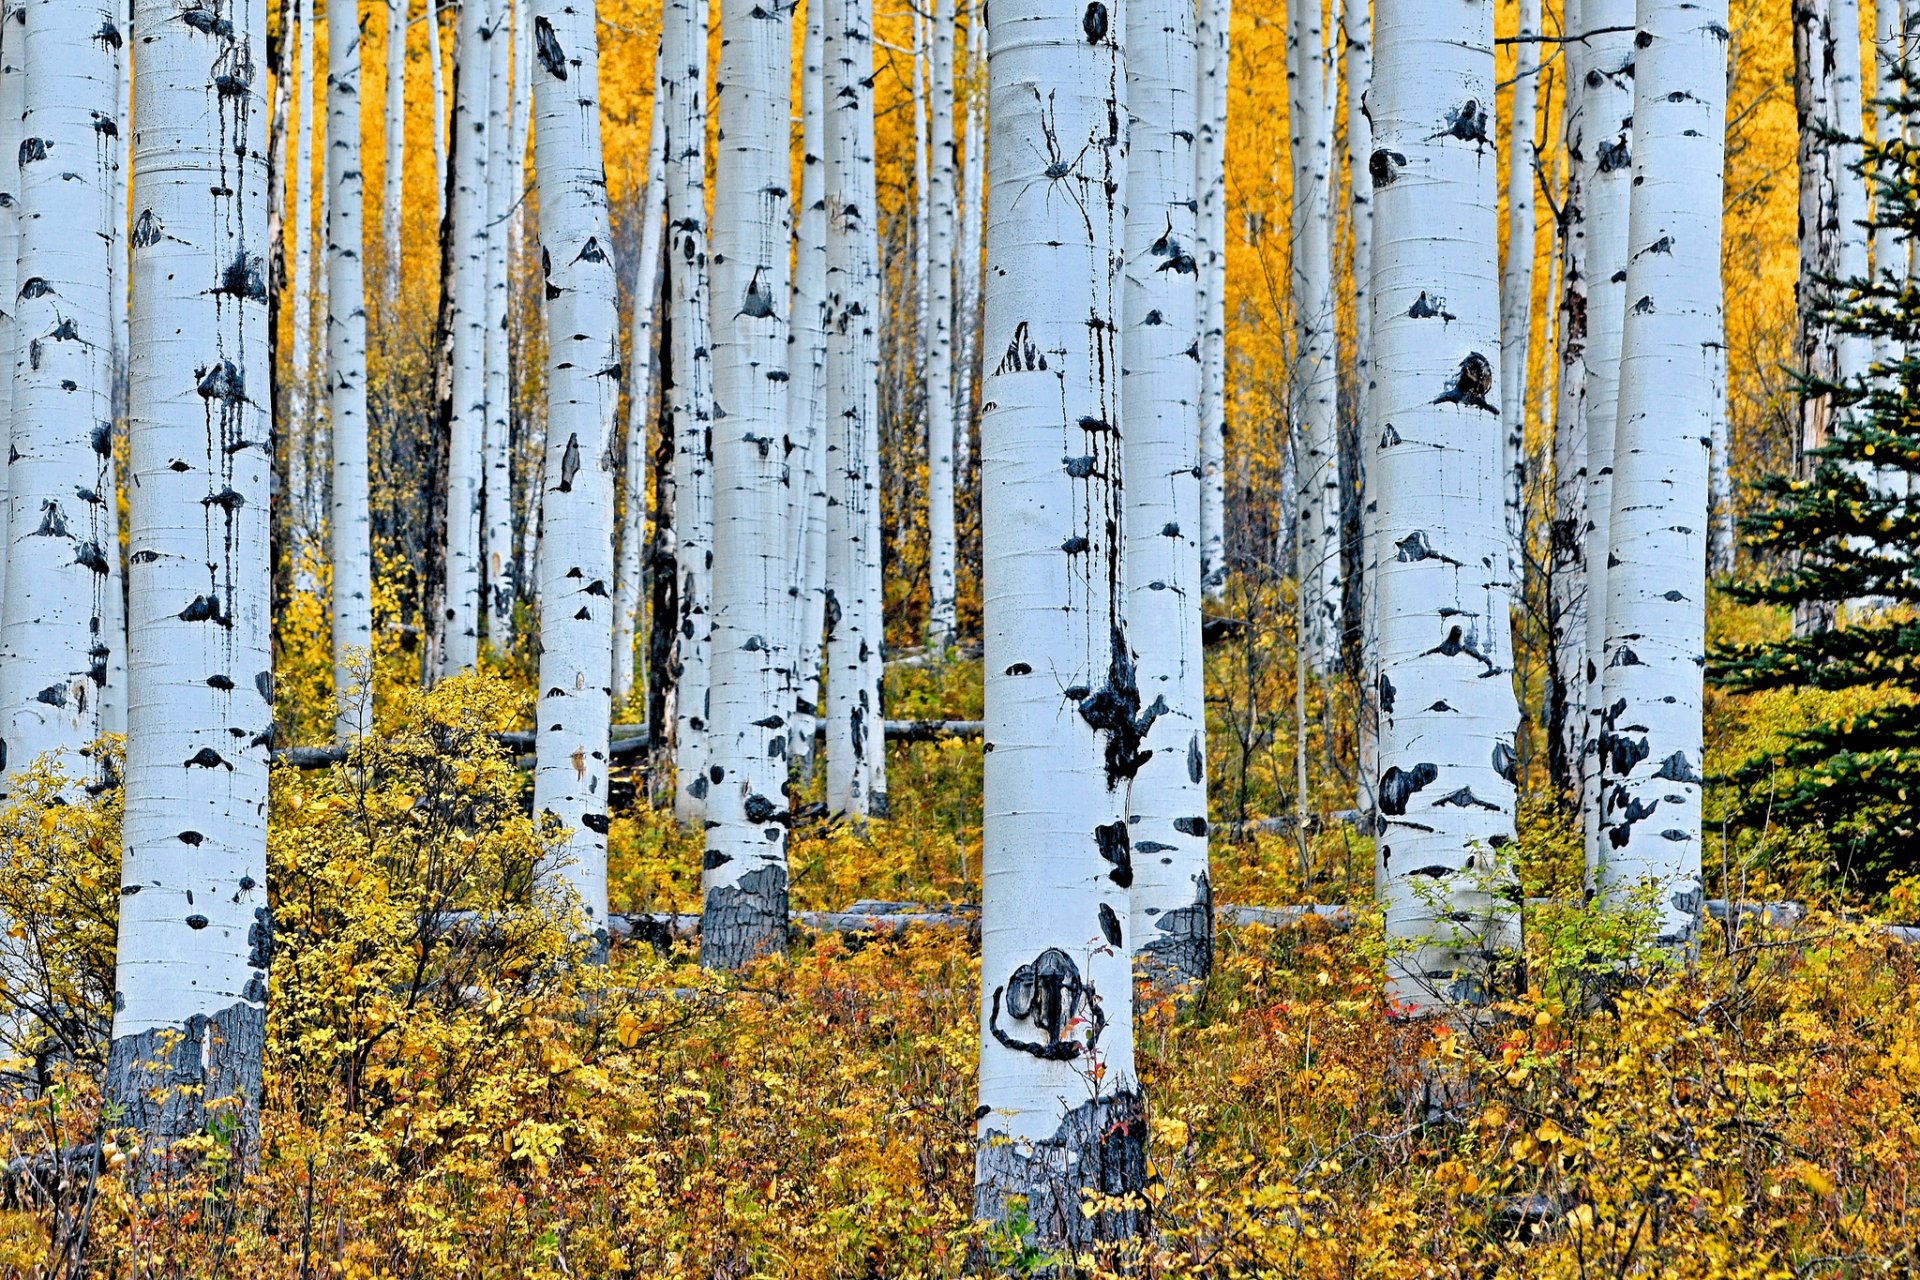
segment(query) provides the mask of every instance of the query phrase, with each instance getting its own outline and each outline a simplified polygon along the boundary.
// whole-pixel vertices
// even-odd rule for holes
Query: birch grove
[[[330,285],[326,330],[328,345],[326,368],[331,432],[331,511],[328,525],[331,575],[331,634],[334,692],[339,711],[335,734],[343,739],[367,728],[372,640],[372,560],[369,490],[367,363],[363,217],[364,177],[361,165],[361,39],[355,0],[327,0],[328,56],[326,142],[326,179],[332,194],[326,231],[326,256]]]

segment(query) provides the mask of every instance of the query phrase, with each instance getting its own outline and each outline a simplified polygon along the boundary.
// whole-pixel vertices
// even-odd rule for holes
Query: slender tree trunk
[[[1635,143],[1629,236],[1628,307],[1622,343],[1613,504],[1600,757],[1606,776],[1605,844],[1595,887],[1619,905],[1650,889],[1661,943],[1692,950],[1702,910],[1702,789],[1708,463],[1721,328],[1721,234],[1726,116],[1727,0],[1639,0],[1634,102]]]
[[[432,104],[432,132],[435,163],[435,221],[437,226],[445,219],[448,173],[447,107],[444,80],[444,63],[441,44],[441,14],[445,0],[422,0],[426,7],[427,43]]]
[[[1380,660],[1379,878],[1385,891],[1390,996],[1413,1010],[1483,1002],[1491,996],[1497,953],[1513,943],[1514,914],[1498,852],[1513,839],[1515,698],[1512,686],[1502,482],[1503,434],[1499,412],[1497,219],[1490,109],[1494,99],[1493,0],[1434,6],[1426,0],[1381,0],[1376,9],[1376,76],[1369,99],[1376,147],[1369,164],[1376,218],[1373,283],[1377,378],[1371,429]]]
[[[930,272],[927,260],[930,240],[928,81],[928,26],[926,14],[918,4],[912,7],[913,33],[911,88],[914,135],[914,214],[911,261],[915,291],[916,352],[918,368],[925,369],[931,342],[930,313]]]
[[[312,393],[313,282],[314,120],[322,101],[315,89],[315,32],[318,0],[291,0],[297,32],[298,79],[294,89],[297,112],[291,186],[294,216],[294,257],[291,287],[291,346],[286,425],[289,489],[292,512],[292,551],[296,590],[312,592],[316,586],[304,563],[312,551],[318,521],[315,499]]]
[[[177,0],[139,0],[135,154],[130,406],[131,685],[115,1013],[105,1092],[135,1128],[160,1144],[204,1132],[215,1119],[233,1126],[233,1150],[244,1163],[256,1149],[271,925],[266,882],[268,763],[272,720],[268,532],[271,421],[265,391],[273,355],[267,304],[266,0],[229,0],[217,10],[182,7]]]
[[[956,548],[954,514],[955,471],[953,418],[954,376],[953,292],[955,212],[954,77],[954,28],[952,0],[932,0],[929,117],[931,148],[926,265],[929,272],[926,363],[929,561],[930,605],[927,642],[939,650],[952,643],[956,624]]]
[[[1510,109],[1508,148],[1508,225],[1501,297],[1502,388],[1500,402],[1506,417],[1506,523],[1512,560],[1516,567],[1523,562],[1525,537],[1526,447],[1525,439],[1527,395],[1533,321],[1532,310],[1536,238],[1534,194],[1536,156],[1535,123],[1540,58],[1541,0],[1519,0],[1515,68]]]
[[[1581,0],[1581,21],[1589,34],[1579,55],[1584,71],[1582,145],[1579,170],[1585,219],[1586,275],[1588,282],[1585,399],[1587,489],[1583,549],[1586,613],[1583,699],[1588,719],[1582,771],[1582,809],[1588,867],[1597,867],[1601,853],[1602,771],[1597,757],[1602,673],[1598,662],[1605,640],[1612,510],[1611,489],[1621,335],[1624,316],[1629,196],[1631,185],[1635,0]]]
[[[640,199],[638,266],[633,280],[627,389],[629,406],[625,446],[626,465],[624,503],[616,577],[613,655],[613,696],[616,707],[631,700],[635,684],[635,645],[643,612],[643,557],[648,487],[648,423],[652,405],[655,315],[658,304],[666,186],[663,151],[663,98],[656,81],[645,165],[645,183]]]
[[[879,538],[878,331],[880,290],[873,138],[871,0],[827,0],[823,52],[829,110],[824,151],[828,207],[827,290],[831,311],[826,365],[828,486],[826,802],[830,811],[862,815],[885,812],[885,770],[881,694],[883,628]]]
[[[1227,567],[1225,533],[1226,471],[1225,346],[1226,233],[1225,180],[1228,82],[1230,70],[1231,0],[1199,0],[1196,71],[1199,124],[1195,147],[1198,214],[1196,261],[1199,274],[1199,344],[1202,379],[1200,404],[1202,488],[1201,531],[1204,588],[1208,596],[1217,596],[1225,586]]]
[[[604,956],[607,903],[607,770],[610,757],[611,609],[614,427],[620,387],[618,292],[605,187],[595,6],[591,0],[531,0],[537,66],[530,73],[538,119],[535,140],[547,333],[547,449],[542,487],[539,702],[534,788],[534,811],[567,829],[540,870],[544,881],[569,887]]]
[[[666,383],[672,427],[677,629],[675,709],[676,816],[686,823],[703,819],[707,794],[711,554],[714,518],[711,436],[714,396],[708,317],[708,270],[706,180],[706,74],[708,25],[706,0],[668,0],[663,19],[661,88],[667,99],[665,122],[666,192],[672,296],[670,380]]]
[[[382,306],[390,316],[398,298],[403,268],[403,214],[406,106],[405,101],[408,13],[411,0],[386,0],[386,55],[384,103],[384,158],[381,223],[384,249]],[[431,22],[431,0],[427,0]]]
[[[1550,531],[1549,632],[1551,640],[1546,717],[1550,775],[1557,792],[1578,802],[1583,793],[1588,729],[1586,655],[1588,601],[1584,536],[1588,487],[1585,409],[1588,291],[1582,158],[1585,154],[1585,46],[1571,38],[1562,48],[1566,93],[1563,99],[1563,151],[1569,162],[1558,228],[1561,269],[1557,395],[1554,408],[1554,505]],[[1563,0],[1562,30],[1569,34],[1585,31],[1581,0]]]
[[[1198,330],[1193,148],[1197,125],[1194,13],[1185,0],[1129,0],[1125,34],[1129,139],[1124,252],[1122,418],[1124,453],[1126,615],[1130,634],[1151,639],[1137,647],[1137,682],[1155,744],[1134,778],[1127,807],[1130,844],[1137,855],[1130,899],[1133,949],[1159,981],[1204,981],[1212,964],[1212,905],[1208,865],[1205,700],[1200,600],[1199,364],[1192,353]]]
[[[1875,115],[1877,140],[1882,144],[1904,137],[1904,119],[1894,100],[1904,91],[1897,75],[1909,56],[1909,10],[1914,0],[1875,0],[1874,65],[1876,69]],[[1877,276],[1890,276],[1897,281],[1906,280],[1911,262],[1906,234],[1890,219],[1873,230],[1872,241],[1873,272]],[[1906,344],[1888,335],[1877,335],[1873,340],[1874,362],[1888,366],[1905,356]],[[1724,470],[1717,452],[1714,467],[1714,486],[1718,490]],[[1716,510],[1720,510],[1716,493]]]
[[[993,214],[988,226],[986,346],[992,351],[982,428],[986,707],[980,1100],[976,1133],[975,1216],[1005,1225],[1022,1196],[1021,1221],[1035,1249],[1065,1250],[1132,1236],[1144,1227],[1137,1210],[1104,1206],[1083,1213],[1082,1193],[1123,1196],[1145,1187],[1146,1129],[1134,1064],[1129,886],[1135,881],[1126,814],[1150,713],[1141,712],[1126,628],[1120,383],[1125,155],[1124,7],[1081,9],[1026,0],[997,0],[990,60]]]
[[[818,721],[826,597],[827,439],[825,383],[828,322],[825,170],[824,157],[825,104],[823,4],[816,2],[807,7],[799,87],[800,99],[802,166],[790,313],[792,353],[789,358],[789,435],[797,460],[797,510],[791,530],[796,556],[794,695],[788,742],[795,775],[803,780],[810,774]]]
[[[356,0],[327,0],[328,50],[327,182],[333,194],[326,238],[330,306],[327,320],[329,409],[332,440],[331,518],[329,524],[332,603],[331,638],[337,713],[334,732],[340,739],[365,730],[371,722],[372,575],[367,422],[367,325],[364,262],[362,133],[360,85],[362,34],[357,24]]]
[[[116,67],[122,45],[113,6],[99,0],[21,0],[10,30],[24,81],[18,145],[18,285],[15,297],[16,336],[8,477],[10,560],[0,632],[0,765],[17,774],[45,752],[80,752],[98,733],[100,699],[110,655],[106,605],[110,588],[112,361],[111,281],[119,240],[112,223],[117,148],[102,145],[100,121],[117,134]]]
[[[967,37],[967,74],[963,180],[965,184],[956,255],[955,318],[958,346],[954,420],[956,486],[963,485],[972,452],[971,436],[979,370],[983,233],[985,202],[985,81],[987,24],[985,0],[977,0],[969,10]]]
[[[20,174],[17,163],[0,163],[0,368],[7,372],[0,384],[0,445],[10,445],[13,435],[19,292],[17,271],[21,226]],[[17,157],[21,143],[26,81],[26,0],[0,0],[0,157]],[[8,467],[0,467],[0,545],[9,551],[0,556],[0,628],[4,626],[5,581],[11,559],[10,512]],[[7,651],[4,630],[0,629],[0,655]]]
[[[1799,277],[1796,287],[1796,313],[1800,324],[1795,346],[1796,363],[1807,379],[1827,384],[1839,375],[1838,334],[1818,316],[1818,303],[1830,288],[1821,282],[1841,274],[1839,190],[1845,179],[1839,168],[1839,152],[1822,137],[1822,130],[1839,126],[1835,94],[1836,53],[1830,0],[1796,0],[1793,7],[1796,103],[1799,147]],[[1833,409],[1831,395],[1815,391],[1801,395],[1797,462],[1802,477],[1812,474],[1811,452],[1826,443]]]
[[[482,521],[482,583],[488,643],[496,653],[505,654],[512,646],[515,552],[513,520],[511,379],[508,325],[510,272],[508,225],[516,195],[517,169],[511,154],[512,90],[509,0],[497,0],[486,39],[491,85],[488,97],[485,242],[486,289],[484,311],[485,421],[483,438]],[[512,0],[523,8],[531,0]]]
[[[451,345],[450,419],[445,500],[444,586],[442,676],[472,669],[478,662],[484,580],[482,557],[482,500],[488,415],[489,227],[488,175],[492,150],[490,33],[494,19],[490,0],[465,0],[459,15],[454,113],[453,193],[449,221],[453,255],[447,337]]]
[[[1858,169],[1863,159],[1863,149],[1858,139],[1865,131],[1860,34],[1860,0],[1831,0],[1831,28],[1834,40],[1834,123],[1843,139],[1829,144],[1835,150],[1838,169],[1837,211],[1839,222],[1839,276],[1844,280],[1862,279],[1869,275],[1868,201],[1865,180]],[[1838,338],[1838,371],[1843,381],[1864,378],[1870,368],[1873,340],[1865,335],[1842,332]]]
[[[1355,0],[1343,16],[1347,109],[1345,117],[1349,179],[1354,345],[1351,415],[1353,423],[1351,452],[1345,460],[1344,483],[1354,510],[1351,524],[1353,544],[1348,550],[1349,598],[1355,602],[1355,616],[1348,618],[1348,640],[1357,651],[1356,712],[1357,804],[1362,815],[1374,815],[1378,733],[1377,678],[1378,657],[1374,621],[1372,572],[1365,511],[1371,497],[1366,436],[1373,382],[1371,274],[1373,233],[1373,206],[1367,169],[1372,147],[1372,127],[1365,105],[1372,81],[1372,23],[1369,0]]]
[[[1723,292],[1720,310],[1720,329],[1714,347],[1714,387],[1711,399],[1712,423],[1709,481],[1709,506],[1711,513],[1708,566],[1710,573],[1719,576],[1731,575],[1735,571],[1738,546],[1738,510],[1732,481],[1730,426],[1728,408],[1728,360],[1724,297]]]
[[[712,683],[701,959],[707,967],[732,969],[785,947],[787,928],[786,800],[787,746],[784,666],[790,661],[786,503],[787,376],[792,225],[788,193],[792,117],[790,36],[786,13],[761,7],[758,0],[722,0],[722,42],[716,89],[723,145],[716,159],[712,253],[714,422],[712,433],[714,492]]]

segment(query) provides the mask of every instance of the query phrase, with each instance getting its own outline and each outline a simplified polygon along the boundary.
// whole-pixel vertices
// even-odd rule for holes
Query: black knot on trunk
[[[535,16],[535,43],[536,55],[542,66],[557,79],[564,82],[569,78],[568,61],[549,20],[544,16]]]
[[[1083,31],[1089,44],[1098,44],[1107,37],[1109,26],[1109,18],[1106,6],[1098,0],[1093,0],[1086,7],[1083,17]]]

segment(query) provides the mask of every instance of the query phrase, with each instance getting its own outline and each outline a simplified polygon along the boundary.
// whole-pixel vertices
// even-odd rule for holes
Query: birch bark
[[[828,548],[826,614],[826,802],[830,811],[861,815],[885,813],[885,769],[881,693],[883,627],[879,555],[878,315],[880,302],[872,101],[872,0],[826,0],[823,55],[829,111],[824,150],[828,207],[827,290],[831,310],[826,365],[827,392]]]
[[[1351,236],[1351,292],[1354,322],[1354,355],[1351,416],[1355,426],[1346,482],[1359,509],[1357,540],[1350,566],[1358,578],[1354,597],[1359,617],[1348,622],[1357,632],[1360,673],[1356,694],[1357,710],[1356,743],[1357,807],[1370,821],[1376,811],[1375,785],[1378,775],[1378,670],[1372,561],[1367,510],[1373,500],[1367,435],[1374,379],[1371,282],[1374,213],[1367,167],[1373,147],[1371,122],[1367,105],[1373,72],[1371,0],[1356,0],[1343,15],[1347,104],[1345,119],[1349,174],[1349,221]]]
[[[712,685],[701,957],[706,967],[732,969],[785,947],[787,926],[786,801],[787,745],[784,665],[792,659],[787,631],[787,399],[791,233],[790,179],[791,53],[787,13],[752,0],[722,0],[723,37],[716,87],[721,144],[715,173],[712,289],[714,410],[712,431],[714,507]]]
[[[1132,947],[1158,981],[1204,981],[1212,965],[1212,906],[1208,857],[1204,673],[1200,601],[1199,363],[1193,346],[1197,338],[1197,270],[1194,258],[1195,33],[1193,8],[1183,0],[1128,0],[1125,37],[1127,110],[1130,122],[1126,176],[1121,393],[1125,510],[1126,616],[1131,634],[1152,638],[1137,653],[1137,685],[1157,743],[1135,774],[1127,807],[1129,840],[1136,859],[1131,895]]]
[[[955,325],[958,345],[954,424],[956,485],[964,484],[972,453],[971,437],[978,386],[982,289],[984,209],[986,201],[985,100],[987,25],[985,0],[979,0],[970,8],[967,34],[966,113],[963,180],[966,186],[958,235]]]
[[[266,881],[268,762],[273,711],[269,615],[270,336],[267,278],[266,0],[139,0],[134,142],[129,462],[130,684],[116,1001],[105,1091],[135,1127],[161,1143],[204,1132],[215,1116],[235,1124],[235,1150],[244,1162],[256,1149],[270,936]]]
[[[22,207],[18,157],[22,135],[26,80],[26,0],[5,0],[0,5],[0,368],[6,375],[0,382],[0,446],[11,446],[16,415],[19,290],[18,268]],[[0,546],[8,550],[0,556],[0,656],[9,651],[4,629],[6,580],[13,557],[8,496],[12,483],[9,466],[0,466]]]
[[[25,72],[17,148],[19,219],[11,436],[7,485],[9,561],[0,634],[0,767],[18,773],[46,752],[78,752],[95,738],[111,650],[108,611],[112,482],[112,283],[119,242],[112,220],[112,184],[118,180],[117,66],[123,42],[111,3],[70,0],[20,0],[11,29]]]
[[[447,115],[441,35],[441,16],[444,0],[422,0],[426,7],[428,60],[430,65],[430,87],[432,103],[432,133],[435,163],[435,225],[439,227],[445,218],[448,171],[447,128]]]
[[[663,16],[661,89],[666,93],[665,142],[672,351],[667,395],[674,443],[673,474],[679,628],[676,654],[675,815],[684,823],[703,819],[709,783],[707,775],[711,579],[708,558],[712,549],[714,495],[710,438],[714,395],[708,319],[708,269],[706,179],[706,114],[707,0],[668,0]]]
[[[1389,996],[1413,1010],[1483,1002],[1491,996],[1499,953],[1514,942],[1500,850],[1513,838],[1515,698],[1512,687],[1499,406],[1497,220],[1490,113],[1494,99],[1493,0],[1434,7],[1425,0],[1381,0],[1376,7],[1376,65],[1369,102],[1376,138],[1369,166],[1376,222],[1373,279],[1376,384],[1373,405],[1374,548],[1380,661],[1379,879],[1385,895]]]
[[[542,863],[542,879],[569,887],[604,956],[607,903],[607,770],[610,758],[611,610],[614,427],[620,388],[618,289],[612,254],[601,133],[596,9],[591,0],[533,0],[531,33],[536,64],[530,72],[537,116],[535,136],[542,265],[547,324],[547,447],[542,485],[543,528],[539,564],[540,652],[534,807],[567,830]]]
[[[405,92],[408,18],[411,0],[386,0],[386,55],[384,101],[384,157],[381,222],[384,252],[382,301],[389,313],[398,299],[402,275],[402,247],[406,110]],[[431,22],[431,0],[427,0]]]
[[[291,287],[291,345],[286,428],[289,485],[294,537],[290,550],[295,558],[296,589],[313,591],[313,581],[301,563],[315,535],[318,516],[315,499],[312,392],[313,285],[314,121],[322,100],[315,88],[315,46],[318,0],[292,0],[297,33],[298,80],[294,90],[297,114],[291,192],[294,208],[294,260]]]
[[[1726,120],[1727,0],[1639,0],[1633,125],[1635,133],[1628,271],[1614,468],[1611,554],[1599,756],[1606,775],[1605,845],[1595,887],[1617,904],[1644,888],[1652,890],[1658,941],[1691,951],[1696,944],[1702,905],[1702,789],[1708,463],[1720,335],[1722,201]]]
[[[616,576],[613,657],[613,696],[616,707],[632,699],[635,685],[635,645],[643,607],[643,549],[646,537],[648,480],[648,425],[652,408],[655,316],[658,302],[665,199],[663,96],[656,75],[645,165],[645,183],[640,198],[638,260],[633,282],[627,386],[629,409],[625,445],[626,465],[624,503]]]
[[[1580,159],[1585,153],[1585,44],[1571,39],[1561,48],[1566,91],[1562,103],[1563,154],[1569,159],[1559,225],[1561,273],[1557,394],[1554,406],[1554,502],[1549,545],[1549,628],[1551,639],[1547,719],[1550,775],[1556,787],[1577,801],[1582,796],[1587,765],[1588,714],[1587,683],[1583,668],[1586,651],[1588,604],[1584,537],[1588,483],[1585,415],[1588,296],[1585,200]],[[1585,30],[1581,0],[1563,0],[1562,30],[1569,34]]]
[[[524,7],[531,0],[497,0],[486,38],[490,77],[487,117],[484,342],[485,387],[484,474],[481,484],[482,585],[488,644],[497,653],[505,654],[512,646],[515,555],[512,512],[512,429],[508,321],[510,276],[509,225],[518,179],[511,150],[512,118],[510,3]]]
[[[1909,54],[1909,13],[1913,0],[1875,0],[1874,64],[1876,69],[1875,115],[1877,140],[1883,144],[1904,135],[1904,119],[1894,101],[1903,90],[1898,76]],[[1906,235],[1890,220],[1874,229],[1872,237],[1872,266],[1875,276],[1891,276],[1897,281],[1906,281],[1910,268],[1910,255]],[[1907,344],[1884,333],[1873,339],[1873,357],[1876,363],[1891,364],[1904,356]],[[1713,475],[1716,492],[1716,510],[1719,510],[1717,493],[1724,470],[1717,452]]]
[[[1524,557],[1526,468],[1525,439],[1527,389],[1531,347],[1533,278],[1535,259],[1534,171],[1537,158],[1535,127],[1540,56],[1541,0],[1519,0],[1515,69],[1510,108],[1507,193],[1508,225],[1501,297],[1502,388],[1500,401],[1506,416],[1506,521],[1511,555],[1517,567]]]
[[[332,442],[331,518],[329,524],[331,575],[331,637],[336,707],[335,736],[344,739],[369,728],[371,720],[369,661],[372,647],[371,564],[367,402],[367,317],[365,307],[362,138],[360,81],[362,41],[355,0],[327,0],[328,50],[327,182],[332,193],[326,237],[329,290],[327,379]]]
[[[1199,123],[1195,149],[1198,214],[1196,261],[1199,273],[1199,343],[1202,379],[1200,409],[1202,486],[1201,535],[1204,592],[1210,597],[1219,595],[1226,583],[1225,509],[1226,493],[1225,319],[1226,257],[1225,169],[1231,14],[1231,0],[1198,0],[1196,73]]]
[[[1005,1223],[1019,1196],[1034,1247],[1058,1251],[1133,1234],[1142,1227],[1134,1210],[1081,1211],[1082,1190],[1121,1196],[1144,1185],[1146,1134],[1133,1054],[1129,888],[1135,876],[1125,815],[1151,713],[1141,712],[1126,630],[1118,332],[1122,309],[1125,71],[1119,43],[1127,17],[1114,0],[1070,7],[1030,0],[997,0],[989,61],[993,210],[987,229],[986,346],[991,352],[982,423],[986,732],[980,1087],[976,1152],[975,1217]]]
[[[789,435],[798,461],[799,508],[792,531],[797,558],[793,580],[797,584],[793,708],[790,719],[789,752],[798,778],[810,775],[818,717],[826,601],[827,439],[825,386],[828,321],[827,292],[827,221],[824,156],[824,4],[817,1],[807,6],[799,85],[802,161],[800,201],[797,217],[790,327]]]
[[[455,64],[450,232],[453,256],[448,332],[451,349],[450,427],[447,460],[442,676],[474,668],[478,662],[484,577],[482,560],[484,463],[487,428],[488,271],[491,59],[489,34],[493,23],[491,0],[466,0],[460,9]]]
[[[1868,204],[1865,178],[1857,171],[1864,154],[1858,139],[1865,129],[1860,36],[1860,0],[1831,0],[1834,65],[1834,123],[1842,138],[1832,143],[1838,179],[1836,207],[1839,237],[1839,277],[1845,280],[1865,278],[1869,273]],[[1872,338],[1842,331],[1837,338],[1838,372],[1844,381],[1866,376],[1872,359]]]
[[[954,456],[953,297],[955,210],[954,81],[954,29],[952,0],[932,0],[928,107],[930,146],[926,255],[928,282],[926,393],[930,610],[927,636],[930,647],[940,651],[953,642],[956,621],[955,460]]]

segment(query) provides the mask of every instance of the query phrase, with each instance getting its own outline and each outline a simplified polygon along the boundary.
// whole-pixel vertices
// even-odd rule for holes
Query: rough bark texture
[[[1125,150],[1124,7],[1000,0],[995,9],[989,66],[993,209],[989,223],[982,445],[986,703],[980,1105],[976,1153],[976,1213],[1003,1222],[1012,1196],[1025,1196],[1033,1243],[1045,1250],[1132,1234],[1139,1224],[1132,1214],[1081,1216],[1077,1204],[1081,1187],[1123,1194],[1143,1187],[1144,1156],[1134,1075],[1129,890],[1136,881],[1128,799],[1156,713],[1142,707],[1126,631],[1119,339],[1122,304]]]
[[[370,671],[372,640],[372,563],[368,468],[367,323],[363,247],[364,178],[361,153],[361,42],[356,0],[327,0],[328,50],[327,181],[332,194],[326,233],[327,269],[330,277],[327,370],[332,447],[331,516],[328,527],[331,569],[331,638],[336,706],[335,736],[344,738],[368,728],[371,717]]]
[[[1132,945],[1158,979],[1174,982],[1205,980],[1212,961],[1199,529],[1199,365],[1194,345],[1197,335],[1197,270],[1194,258],[1195,35],[1192,8],[1182,0],[1130,0],[1126,10],[1127,103],[1130,122],[1125,215],[1121,432],[1124,443],[1126,612],[1130,633],[1151,639],[1139,646],[1136,677],[1140,700],[1153,716],[1150,752],[1135,776],[1128,808],[1128,831],[1133,852]]]
[[[1196,93],[1199,121],[1195,150],[1198,215],[1195,258],[1199,274],[1199,321],[1202,385],[1200,405],[1202,486],[1201,533],[1204,591],[1212,597],[1224,589],[1227,568],[1225,531],[1226,473],[1225,355],[1226,209],[1225,172],[1231,0],[1199,0],[1197,23]]]
[[[44,752],[77,752],[95,737],[112,640],[108,627],[112,485],[112,261],[121,243],[112,223],[112,183],[123,180],[109,138],[117,134],[116,68],[123,43],[111,3],[70,0],[21,0],[9,29],[27,71],[17,153],[20,227],[15,298],[16,339],[7,491],[10,506],[4,623],[0,625],[0,769],[22,771]]]
[[[1585,154],[1585,45],[1572,41],[1564,46],[1563,147],[1568,160],[1558,228],[1560,258],[1558,379],[1554,415],[1554,487],[1549,539],[1548,628],[1551,639],[1546,710],[1550,778],[1558,792],[1577,801],[1582,793],[1588,725],[1585,674],[1587,591],[1584,536],[1588,479],[1585,411],[1588,281],[1582,164]],[[1563,25],[1568,32],[1584,30],[1581,0],[1564,0]]]
[[[723,39],[716,85],[722,139],[715,176],[713,252],[714,528],[711,728],[709,743],[702,963],[712,968],[734,968],[785,945],[786,934],[787,716],[785,667],[791,660],[787,514],[788,357],[791,232],[790,182],[791,54],[787,14],[752,0],[722,0]]]
[[[639,244],[633,286],[626,387],[629,404],[625,445],[624,499],[616,571],[613,658],[613,695],[616,706],[631,700],[635,683],[635,643],[644,611],[643,547],[646,539],[648,475],[648,423],[652,412],[655,318],[658,306],[664,217],[663,99],[656,81],[645,165],[645,184],[639,196]]]
[[[129,453],[130,685],[117,978],[108,1096],[162,1143],[196,1130],[220,1106],[238,1136],[255,1132],[271,929],[266,886],[268,764],[272,718],[268,535],[271,416],[265,396],[272,360],[265,267],[267,208],[266,0],[139,0],[134,152]],[[198,1099],[154,1100],[147,1087],[171,1082],[181,1072],[204,1087]],[[161,1039],[185,1036],[157,1078],[143,1070]]]
[[[826,609],[826,800],[830,811],[860,815],[885,813],[885,755],[880,735],[883,634],[879,494],[878,331],[880,295],[872,85],[872,0],[827,0],[823,60],[827,77],[825,159],[828,210],[827,291],[830,313],[826,367],[828,507]]]
[[[1623,903],[1644,889],[1652,898],[1659,940],[1691,950],[1698,930],[1702,893],[1703,694],[1708,467],[1721,332],[1721,222],[1726,104],[1727,0],[1640,0],[1633,117],[1637,149],[1633,168],[1627,287],[1614,467],[1612,529],[1599,755],[1604,774],[1603,847],[1596,885],[1610,899]]]
[[[1435,7],[1425,0],[1384,0],[1376,7],[1376,77],[1369,101],[1376,139],[1369,165],[1376,217],[1373,276],[1376,388],[1369,431],[1376,502],[1372,539],[1378,596],[1380,739],[1378,799],[1378,877],[1384,893],[1391,998],[1412,1009],[1484,1001],[1499,950],[1510,945],[1514,915],[1499,852],[1512,840],[1517,707],[1512,687],[1500,413],[1497,230],[1490,111],[1494,95],[1493,0]]]

